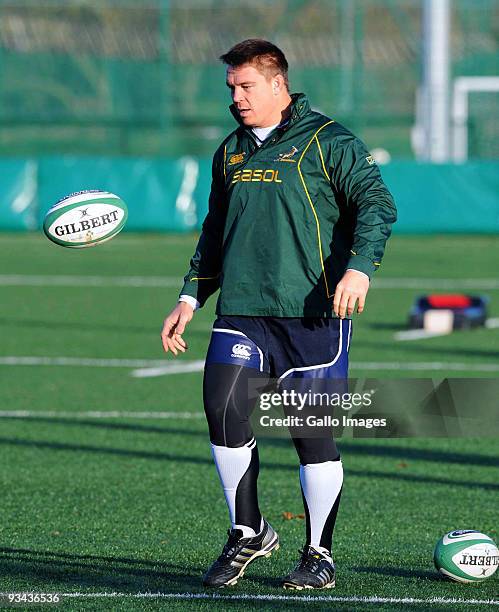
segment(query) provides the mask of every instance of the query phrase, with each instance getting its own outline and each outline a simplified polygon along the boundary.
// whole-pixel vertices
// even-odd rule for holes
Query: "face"
[[[228,66],[227,71],[227,85],[230,89],[233,102],[238,111],[242,121],[247,127],[268,127],[281,121],[281,111],[280,96],[282,92],[282,75],[268,78],[251,65],[245,64],[238,67]]]

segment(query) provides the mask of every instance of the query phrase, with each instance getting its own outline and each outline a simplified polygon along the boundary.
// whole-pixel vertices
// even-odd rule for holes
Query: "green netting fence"
[[[422,0],[254,0],[250,3],[233,0],[0,0],[0,155],[35,155],[51,153],[144,156],[210,155],[233,121],[226,110],[230,100],[224,84],[224,70],[216,58],[236,42],[247,37],[267,37],[283,48],[291,63],[291,90],[307,92],[314,107],[344,123],[365,139],[370,148],[383,147],[394,157],[412,158],[411,138],[417,89],[421,74],[421,26]],[[497,75],[498,60],[499,3],[495,0],[452,0],[451,76]],[[473,94],[470,103],[470,158],[499,157],[499,94]]]

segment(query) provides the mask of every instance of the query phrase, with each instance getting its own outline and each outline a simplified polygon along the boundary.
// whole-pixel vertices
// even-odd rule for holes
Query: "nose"
[[[243,100],[243,91],[241,87],[238,87],[236,85],[232,91],[232,96],[233,102],[237,104],[239,102]]]

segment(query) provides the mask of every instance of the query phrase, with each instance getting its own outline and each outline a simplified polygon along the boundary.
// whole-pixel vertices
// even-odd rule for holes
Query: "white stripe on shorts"
[[[291,373],[297,371],[305,371],[333,366],[337,362],[341,355],[342,349],[343,337],[343,320],[341,320],[339,328],[340,332],[339,339],[339,346],[337,354],[331,362],[322,364],[292,368],[288,370],[278,378],[278,384],[286,377]]]

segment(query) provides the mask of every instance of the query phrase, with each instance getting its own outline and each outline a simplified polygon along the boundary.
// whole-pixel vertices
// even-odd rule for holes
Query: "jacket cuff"
[[[198,301],[199,283],[196,281],[186,281],[183,286],[180,292],[180,296],[188,296]]]
[[[347,268],[346,271],[352,270],[353,271],[357,272],[357,273],[367,277],[369,281],[370,279],[369,275],[364,272],[357,270],[353,268]]]
[[[188,304],[192,307],[194,311],[200,308],[200,304],[198,300],[195,298],[189,295],[183,294],[181,294],[178,301],[180,302],[184,302]]]
[[[379,262],[374,262],[370,259],[362,255],[352,255],[348,263],[347,268],[356,270],[365,273],[370,279],[379,266]]]

